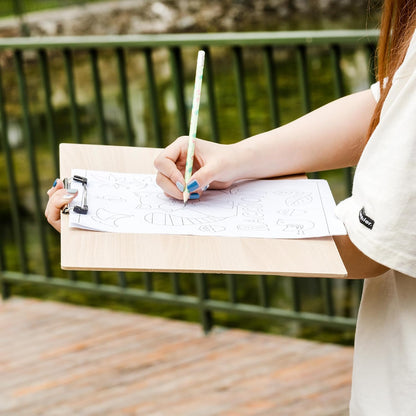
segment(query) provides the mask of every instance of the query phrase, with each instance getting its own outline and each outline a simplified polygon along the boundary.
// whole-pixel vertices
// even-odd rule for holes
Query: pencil
[[[198,53],[196,71],[194,89],[192,107],[190,126],[185,172],[185,189],[183,193],[183,200],[185,205],[189,198],[189,192],[187,188],[189,180],[192,175],[194,154],[195,148],[196,134],[199,111],[203,73],[205,56],[205,52],[201,50]]]

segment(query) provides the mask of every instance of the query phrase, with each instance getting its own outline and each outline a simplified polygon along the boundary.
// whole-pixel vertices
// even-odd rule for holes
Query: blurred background
[[[363,282],[274,276],[229,276],[176,274],[63,272],[60,268],[59,236],[42,218],[48,190],[59,173],[58,145],[62,142],[164,147],[180,135],[187,133],[192,95],[196,51],[202,47],[208,52],[207,73],[203,88],[198,137],[225,143],[230,143],[288,122],[340,96],[367,88],[374,81],[373,58],[377,38],[378,2],[361,0],[152,0],[130,1],[42,0],[5,0],[0,3],[0,100],[1,136],[0,171],[0,279],[4,298],[14,295],[44,298],[200,322],[206,333],[215,325],[242,328],[352,345],[356,316]],[[328,179],[336,201],[340,201],[351,193],[353,169],[309,174]],[[200,34],[225,34],[215,40]],[[126,295],[120,295],[120,286]]]

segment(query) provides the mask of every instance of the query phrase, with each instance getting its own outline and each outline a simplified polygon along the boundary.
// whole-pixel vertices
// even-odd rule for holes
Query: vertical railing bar
[[[332,66],[334,74],[334,82],[335,98],[340,98],[345,95],[345,91],[342,73],[341,66],[341,48],[339,44],[333,44],[330,46]]]
[[[115,50],[117,61],[118,70],[120,86],[121,93],[122,99],[122,104],[124,117],[125,127],[126,132],[128,141],[128,145],[133,146],[135,143],[134,133],[132,125],[129,98],[128,84],[128,80],[126,70],[126,59],[124,49],[118,46]]]
[[[102,87],[98,65],[98,52],[96,48],[90,48],[89,51],[93,83],[95,97],[95,101],[97,116],[99,131],[100,138],[103,145],[109,145],[105,123],[104,110],[102,94]]]
[[[344,316],[351,316],[352,312],[351,301],[352,297],[353,285],[353,280],[349,279],[347,279],[346,281],[345,279],[344,294],[344,300],[345,298],[344,305]]]
[[[22,51],[14,51],[14,58],[17,74],[19,96],[23,113],[23,124],[25,140],[26,140],[30,170],[31,179],[34,196],[36,214],[35,214],[40,240],[42,257],[45,276],[51,276],[46,237],[46,233],[44,229],[45,224],[43,212],[43,208],[39,192],[39,181],[38,177],[36,159],[34,141],[30,124],[29,107],[28,102],[26,82],[24,72]]]
[[[204,305],[204,301],[209,298],[209,289],[208,284],[207,275],[199,273],[195,275],[197,293],[199,301],[199,305],[200,317],[204,332],[206,334],[210,332],[213,326],[213,316],[212,312],[208,309],[206,309]]]
[[[127,288],[127,283],[126,274],[123,272],[119,272],[118,275],[118,285],[123,288]]]
[[[269,45],[263,48],[264,57],[265,63],[266,76],[267,84],[269,99],[269,103],[272,125],[273,129],[280,126],[279,108],[277,99],[276,72],[276,68],[273,57],[273,47]]]
[[[11,297],[11,287],[9,283],[3,280],[1,270],[0,273],[0,278],[1,292],[1,296],[3,300],[5,300]]]
[[[157,147],[163,147],[162,129],[160,113],[158,103],[158,96],[155,78],[154,72],[154,68],[152,56],[152,52],[151,48],[145,48],[144,51],[146,71],[147,83],[149,91],[149,98],[151,113],[151,117],[154,135]]]
[[[146,291],[148,292],[152,292],[153,290],[153,274],[149,272],[144,272],[143,274],[144,286]]]
[[[340,45],[336,44],[332,44],[330,48],[332,65],[333,70],[334,74],[334,78],[335,98],[339,98],[345,96],[345,91],[342,74],[341,65],[341,50]],[[350,196],[352,192],[353,175],[353,171],[351,167],[348,167],[343,169],[345,182],[346,192],[347,196]]]
[[[108,141],[106,129],[105,124],[103,103],[101,86],[101,82],[99,70],[98,65],[98,51],[94,48],[90,48],[88,52],[90,57],[91,69],[95,99],[100,140],[103,145],[107,145]],[[97,271],[92,271],[92,279],[95,284],[100,285],[101,283],[101,274]]]
[[[172,79],[176,103],[177,123],[178,135],[187,135],[188,133],[187,113],[184,92],[184,87],[185,87],[183,75],[183,65],[181,51],[179,47],[173,47],[169,49],[171,61]]]
[[[320,279],[321,283],[321,290],[323,295],[323,299],[325,304],[325,308],[326,314],[330,316],[334,316],[335,312],[334,305],[332,280],[327,278],[322,278]]]
[[[269,307],[269,301],[267,283],[267,276],[261,275],[257,277],[259,299],[260,305],[266,308]]]
[[[47,53],[45,49],[40,49],[38,53],[40,65],[40,69],[42,78],[45,97],[45,105],[47,126],[48,136],[54,163],[55,172],[55,176],[59,178],[59,165],[58,146],[55,126],[54,122],[54,118],[53,109],[51,98],[51,85],[48,61]]]
[[[212,60],[211,51],[209,47],[205,46],[202,48],[205,52],[205,76],[207,89],[208,103],[208,109],[210,116],[210,122],[211,128],[212,140],[219,143],[220,141],[217,112],[216,106],[215,89],[214,75],[212,65]]]
[[[293,309],[296,313],[301,311],[301,304],[300,287],[300,283],[299,278],[294,277],[292,278],[291,279],[292,299],[293,305]]]
[[[98,50],[95,48],[90,48],[89,51],[92,75],[94,91],[97,115],[99,131],[101,142],[104,146],[109,144],[105,120],[103,99],[102,92],[102,85],[99,68],[98,61]],[[97,271],[93,271],[92,274],[94,283],[98,285],[101,284],[101,274]],[[118,277],[119,281],[125,281],[125,277],[123,272],[118,272]]]
[[[234,304],[235,303],[237,303],[237,299],[236,280],[236,276],[234,275],[227,275],[226,277],[227,289],[229,297],[229,301]]]
[[[310,93],[308,71],[307,50],[305,45],[299,45],[296,49],[298,69],[299,83],[300,93],[302,105],[302,112],[305,114],[311,112],[311,106]],[[310,175],[311,178],[319,178],[319,172],[312,172]]]
[[[4,234],[3,224],[1,224],[0,227],[0,281],[1,279],[1,272],[5,270],[7,270],[6,259],[4,250],[5,244],[3,236]]]
[[[240,123],[242,131],[243,138],[247,138],[250,134],[249,129],[248,115],[247,104],[246,92],[244,80],[244,67],[242,49],[239,45],[232,48],[234,67],[235,74],[236,78],[237,98],[237,102],[240,119]]]
[[[73,55],[70,49],[65,48],[63,52],[65,69],[67,80],[68,86],[68,90],[70,101],[71,117],[71,121],[72,135],[76,142],[77,143],[81,143],[81,136],[79,114],[77,102],[76,97],[76,92],[74,80],[73,63]]]
[[[303,113],[307,113],[311,111],[310,91],[309,84],[308,72],[307,67],[308,66],[307,61],[307,51],[305,45],[301,45],[296,48],[297,54],[298,67],[299,75],[299,83]]]
[[[25,249],[25,237],[19,215],[18,195],[14,169],[11,150],[10,149],[8,133],[8,122],[5,107],[5,98],[3,88],[2,72],[0,67],[0,110],[1,132],[1,139],[3,151],[5,158],[7,179],[9,187],[10,202],[10,206],[12,221],[13,233],[18,247],[19,263],[21,272],[25,274],[28,272],[27,265],[27,257]]]
[[[177,273],[174,273],[170,274],[171,281],[172,291],[175,295],[180,295],[181,293],[179,279],[179,277]]]
[[[185,135],[189,134],[187,120],[185,96],[185,91],[184,93],[185,86],[183,74],[183,66],[181,50],[179,47],[173,47],[169,49],[171,66],[173,87],[176,101],[177,122],[178,134],[181,135]],[[175,295],[180,293],[179,283],[177,274],[174,273],[170,275],[173,292]]]
[[[143,273],[144,285],[147,292],[151,292],[154,290],[153,283],[153,273],[147,272],[145,272]]]

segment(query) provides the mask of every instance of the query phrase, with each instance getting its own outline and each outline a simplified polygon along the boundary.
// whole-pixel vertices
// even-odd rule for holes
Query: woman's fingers
[[[161,186],[164,191],[173,196],[177,195],[177,191],[181,192],[180,190],[185,188],[185,183],[183,173],[186,163],[187,136],[182,136],[175,141],[163,150],[155,160],[154,165],[158,172],[157,184]],[[166,180],[166,179],[172,183],[170,185]]]
[[[172,182],[172,180],[164,175],[160,172],[158,172],[156,176],[156,182],[159,187],[163,190],[165,194],[176,199],[182,199],[183,195],[184,186],[181,181],[177,181],[176,183]]]
[[[185,185],[190,194],[190,199],[197,199],[209,185],[213,188],[222,189],[227,187],[234,181],[233,169],[229,163],[233,156],[227,146],[207,141],[196,139],[193,166],[193,174],[187,184],[185,184],[184,175],[189,137],[184,136],[179,138],[161,152],[154,162],[154,165],[158,172],[156,178],[156,182],[166,194],[177,199],[182,199]]]
[[[45,211],[45,216],[47,220],[57,231],[61,231],[61,210],[70,202],[75,198],[78,192],[74,189],[64,189],[62,181],[58,179],[54,185],[47,192],[49,199]]]

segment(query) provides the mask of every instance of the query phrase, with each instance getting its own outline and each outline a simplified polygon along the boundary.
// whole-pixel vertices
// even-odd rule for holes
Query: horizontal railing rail
[[[0,49],[11,49],[18,50],[48,48],[70,48],[74,49],[85,48],[120,47],[163,47],[176,46],[180,47],[205,45],[210,46],[255,46],[264,45],[283,46],[306,45],[325,45],[332,44],[347,45],[374,44],[378,40],[379,32],[376,28],[372,30],[338,30],[304,31],[256,32],[239,32],[188,34],[161,34],[119,35],[115,36],[109,35],[74,36],[16,38],[2,38],[0,44]]]
[[[64,272],[59,269],[58,236],[45,221],[43,213],[46,202],[45,190],[59,173],[58,146],[61,141],[164,147],[175,137],[187,133],[190,100],[187,88],[193,81],[194,62],[189,63],[184,57],[200,47],[206,51],[205,97],[201,105],[201,134],[219,142],[241,139],[253,133],[266,130],[311,110],[321,103],[369,85],[374,79],[372,60],[378,36],[377,30],[360,31],[323,31],[103,36],[40,38],[9,38],[0,40],[0,124],[1,130],[0,187],[9,208],[1,211],[0,279],[3,297],[9,296],[13,287],[26,283],[31,287],[47,286],[119,297],[166,303],[199,311],[201,323],[207,332],[218,321],[216,314],[244,315],[292,320],[342,328],[354,328],[361,282],[257,276],[253,277],[167,274],[162,276],[150,273]],[[339,199],[351,192],[353,170],[349,169],[334,173],[340,183]],[[314,79],[326,93],[324,98],[315,91],[311,78],[313,70],[318,74]],[[353,88],[345,83],[348,73],[353,82],[362,77],[362,84]],[[356,75],[363,55],[365,74]]]

